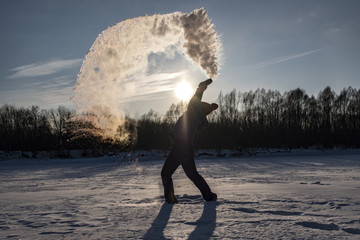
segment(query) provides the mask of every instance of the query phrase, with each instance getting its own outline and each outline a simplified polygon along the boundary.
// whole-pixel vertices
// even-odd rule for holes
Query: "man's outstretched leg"
[[[206,201],[216,201],[217,199],[217,195],[211,191],[211,190],[204,178],[199,174],[196,168],[193,155],[189,155],[185,160],[181,162],[181,164],[187,177],[191,180],[200,191],[203,197]]]

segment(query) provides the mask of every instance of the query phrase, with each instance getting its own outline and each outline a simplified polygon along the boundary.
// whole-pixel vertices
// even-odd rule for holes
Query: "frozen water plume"
[[[174,12],[170,14],[146,16],[124,20],[105,30],[98,36],[84,59],[74,90],[73,100],[76,104],[79,112],[84,113],[83,117],[92,122],[96,128],[102,129],[102,134],[107,137],[112,137],[122,123],[124,115],[122,108],[127,103],[156,98],[159,94],[174,90],[178,78],[185,74],[183,69],[173,69],[161,70],[161,65],[180,55],[190,67],[199,69],[209,77],[213,78],[217,76],[219,66],[218,61],[221,45],[214,27],[209,18],[205,9],[201,8],[189,13]],[[161,62],[159,58],[166,60]]]

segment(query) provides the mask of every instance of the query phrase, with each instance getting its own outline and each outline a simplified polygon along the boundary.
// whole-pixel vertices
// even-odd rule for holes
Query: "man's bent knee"
[[[192,181],[193,181],[193,182],[198,180],[198,179],[202,178],[200,174],[196,171],[192,171],[190,172],[186,172],[187,177]]]

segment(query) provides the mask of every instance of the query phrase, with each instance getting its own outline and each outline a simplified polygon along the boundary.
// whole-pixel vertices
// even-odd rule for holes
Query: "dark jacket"
[[[176,140],[180,140],[192,145],[194,141],[195,136],[198,130],[202,129],[208,125],[208,122],[206,116],[203,111],[201,107],[201,102],[203,91],[198,88],[195,94],[190,101],[188,105],[187,111],[179,118],[174,127],[172,131],[172,135]]]

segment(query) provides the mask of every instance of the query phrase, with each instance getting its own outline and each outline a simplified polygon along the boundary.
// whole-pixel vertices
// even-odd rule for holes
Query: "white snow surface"
[[[0,161],[0,239],[360,239],[360,150],[340,151],[328,151],[297,151],[286,153],[264,153],[252,156],[236,156],[220,157],[202,153],[196,160],[198,170],[217,194],[219,199],[215,202],[205,202],[199,192],[180,167],[173,177],[178,204],[171,205],[164,202],[160,173],[166,152],[145,152],[95,158],[53,159],[7,159]]]

